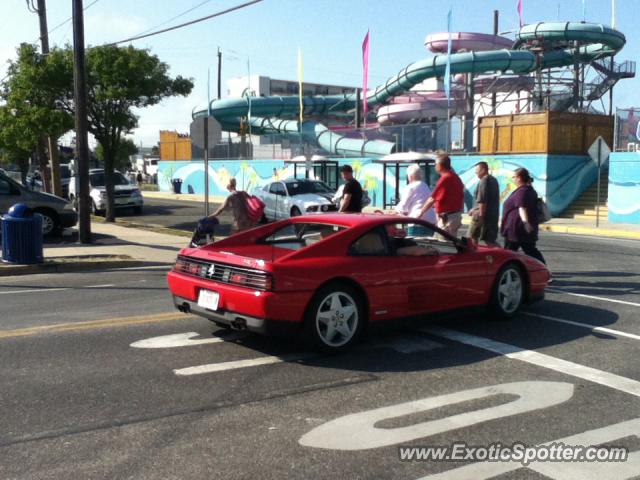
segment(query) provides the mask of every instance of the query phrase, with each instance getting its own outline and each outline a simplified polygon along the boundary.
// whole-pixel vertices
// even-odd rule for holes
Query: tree
[[[101,146],[105,170],[105,186],[107,197],[106,221],[115,221],[113,172],[122,136],[130,133],[137,125],[137,118],[131,109],[148,107],[159,103],[167,97],[188,95],[193,87],[193,82],[180,76],[172,79],[168,74],[169,66],[147,50],[132,47],[98,46],[89,49],[87,53],[87,74],[89,131]],[[68,47],[63,50],[53,50],[50,55],[52,62],[66,64],[69,70],[72,66],[72,50]],[[62,102],[69,112],[73,110],[73,92],[70,88]]]
[[[131,165],[129,157],[138,153],[138,149],[133,140],[125,138],[121,140],[117,148],[117,152],[114,158],[114,168],[120,170],[125,170],[129,169]],[[102,164],[104,161],[104,150],[101,144],[97,144],[95,151],[96,156]]]
[[[39,140],[46,136],[56,138],[73,128],[73,112],[66,111],[59,101],[73,81],[73,73],[63,63],[50,61],[49,56],[43,56],[33,44],[21,44],[17,50],[18,56],[16,60],[9,63],[7,78],[0,88],[0,99],[4,103],[0,108],[0,145],[8,156],[19,161],[24,174],[24,161],[34,150],[38,150],[43,175],[47,175],[46,166],[47,162],[44,152],[44,144]]]

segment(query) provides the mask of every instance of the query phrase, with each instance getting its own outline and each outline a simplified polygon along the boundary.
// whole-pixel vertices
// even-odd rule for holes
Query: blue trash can
[[[180,194],[181,192],[182,179],[176,178],[174,179],[172,179],[172,184],[174,193],[176,194]]]
[[[43,248],[42,217],[38,214],[34,214],[32,210],[27,206],[23,204],[16,204],[10,208],[7,214],[1,217],[2,222],[2,260],[7,263],[28,264],[43,263]]]

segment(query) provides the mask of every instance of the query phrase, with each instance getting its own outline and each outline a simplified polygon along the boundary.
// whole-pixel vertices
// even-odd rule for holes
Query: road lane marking
[[[640,340],[640,335],[637,335],[609,328],[596,326],[550,316],[528,312],[521,312],[525,315],[570,325],[585,328],[594,332],[599,332],[621,337],[629,338],[635,340]]]
[[[640,382],[611,373],[564,360],[534,351],[525,349],[520,347],[465,333],[433,326],[419,329],[426,333],[451,340],[502,355],[509,358],[518,360],[605,386],[640,397]]]
[[[47,325],[8,330],[0,330],[0,339],[22,337],[35,335],[43,333],[76,331],[134,325],[150,323],[156,323],[166,321],[191,320],[197,318],[178,312],[163,313],[148,315],[124,317],[120,317],[105,319],[82,322],[75,322]]]
[[[12,294],[31,293],[35,293],[48,292],[68,290],[70,289],[69,287],[63,288],[52,288],[42,287],[44,288],[35,289],[31,289],[11,291],[6,291],[0,292],[0,295]]]
[[[567,295],[584,298],[597,300],[625,305],[632,306],[640,307],[640,303],[631,302],[603,297],[595,296],[584,294],[569,292],[557,289],[547,289],[547,292]]]
[[[172,348],[210,344],[236,340],[241,336],[237,334],[233,334],[222,337],[203,338],[195,339],[201,334],[194,332],[187,332],[154,337],[137,341],[130,344],[132,348],[153,349]]]
[[[435,396],[346,415],[327,422],[315,428],[304,435],[298,441],[300,445],[308,447],[346,451],[357,451],[378,448],[415,441],[419,439],[449,432],[498,419],[514,416],[551,407],[569,401],[574,394],[574,385],[566,382],[534,381],[525,381],[494,385]],[[407,416],[442,409],[475,401],[491,399],[501,395],[507,395],[514,398],[486,408],[480,408],[431,420],[423,421],[404,426],[390,427],[378,426],[383,422]]]
[[[186,376],[203,374],[226,371],[257,366],[289,362],[295,362],[319,356],[316,354],[304,353],[306,354],[293,354],[278,356],[266,356],[257,358],[208,364],[178,369],[174,369],[175,374],[181,376]]]
[[[319,353],[305,353],[287,354],[280,356],[265,356],[252,359],[214,363],[177,369],[173,369],[176,375],[185,376],[213,373],[257,366],[298,361],[320,357]],[[444,347],[444,345],[426,338],[416,339],[410,338],[406,335],[402,335],[384,342],[362,345],[356,350],[362,350],[374,348],[390,348],[399,353],[408,354],[427,351]],[[214,341],[208,341],[205,343],[218,343],[223,340],[216,340]],[[155,340],[163,337],[156,337],[156,339],[147,339],[150,340]],[[195,341],[189,341],[191,345]]]
[[[80,287],[80,289],[85,288],[102,288],[111,287],[115,287],[115,284],[105,284],[101,285],[93,285],[84,287]]]

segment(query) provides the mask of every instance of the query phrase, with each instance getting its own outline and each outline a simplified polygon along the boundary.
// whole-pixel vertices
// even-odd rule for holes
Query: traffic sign
[[[611,150],[602,136],[598,136],[588,150],[588,154],[594,161],[599,166],[610,156]]]

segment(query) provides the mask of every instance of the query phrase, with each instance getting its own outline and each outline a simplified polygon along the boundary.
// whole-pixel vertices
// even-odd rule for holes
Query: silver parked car
[[[136,214],[142,213],[143,205],[144,201],[139,188],[133,184],[120,172],[114,171],[113,177],[115,196],[115,205],[116,209],[125,208],[132,208]],[[106,197],[105,174],[103,169],[90,169],[89,176],[91,205],[91,210],[93,214],[99,215],[104,213],[106,209]],[[79,188],[78,181],[78,176],[73,176],[69,184],[69,197],[72,202],[75,200]]]
[[[74,226],[77,222],[78,217],[71,203],[64,199],[47,193],[32,191],[12,179],[4,174],[0,173],[0,214],[5,214],[14,204],[21,203],[25,204],[35,212],[43,216],[43,235],[53,234],[61,229]]]
[[[275,181],[255,190],[254,194],[262,200],[265,204],[264,214],[267,220],[276,220],[304,214],[334,212],[338,209],[331,199],[335,192],[330,186],[320,180],[296,179],[289,179],[282,181]]]

